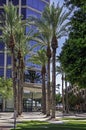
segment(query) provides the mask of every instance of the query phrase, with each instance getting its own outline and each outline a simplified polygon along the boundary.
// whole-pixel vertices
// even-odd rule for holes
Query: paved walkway
[[[23,113],[22,116],[21,115],[18,119],[17,117],[17,124],[19,122],[29,120],[27,121],[31,120],[35,120],[46,121],[46,120],[52,123],[63,123],[63,121],[60,121],[59,118],[62,118],[64,116],[64,117],[79,118],[86,118],[86,113],[80,114],[72,114],[68,115],[70,114],[66,115],[68,114],[64,115],[62,114],[63,113],[59,112],[55,114],[57,115],[55,120],[52,120],[48,117],[47,117],[40,112],[25,112],[27,113]],[[13,113],[12,113],[6,112],[8,113],[0,113],[0,130],[9,130],[14,127],[14,124]]]
[[[5,113],[0,113],[0,130],[11,130],[9,129],[13,127],[13,120],[12,116],[13,118],[13,113],[7,113],[9,112]]]

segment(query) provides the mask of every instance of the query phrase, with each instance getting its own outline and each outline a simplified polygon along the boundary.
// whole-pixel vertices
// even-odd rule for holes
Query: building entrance
[[[23,102],[23,111],[26,112],[39,111],[41,111],[41,104],[39,102],[32,99],[24,99]]]
[[[31,112],[32,111],[32,107],[33,103],[32,99],[24,99],[23,102],[23,111],[26,112]]]

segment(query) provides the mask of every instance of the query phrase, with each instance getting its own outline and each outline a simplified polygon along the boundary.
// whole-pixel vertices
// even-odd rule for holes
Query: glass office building
[[[29,15],[32,16],[30,15],[34,15],[39,18],[40,17],[43,10],[45,6],[49,4],[50,2],[50,0],[0,0],[0,15],[3,11],[3,5],[6,4],[8,5],[9,1],[12,1],[13,5],[17,6],[19,9],[19,13],[23,15],[23,19],[27,19]],[[4,44],[5,43],[0,42],[0,78],[1,76],[4,77],[9,77],[7,78],[11,77],[11,57],[9,53],[9,51]],[[31,108],[32,110],[32,102],[28,101],[32,98],[33,94],[32,91],[30,94],[31,98],[29,97],[30,99],[29,100],[27,99],[24,100],[24,107],[25,111]],[[13,107],[12,102],[11,100],[6,102],[7,106],[9,106],[9,108]],[[32,67],[35,66],[31,63],[26,63],[26,66]],[[0,98],[0,110],[1,108],[3,103],[2,102],[2,98]],[[35,42],[31,41],[30,43],[31,45],[35,44]],[[36,52],[39,48],[37,48],[33,50]],[[28,28],[26,28],[26,32],[28,32]],[[26,57],[27,60],[28,56],[28,54]],[[26,89],[25,91],[27,92],[28,90]],[[36,90],[33,87],[34,91]],[[40,93],[39,91],[38,95],[39,97],[39,93]],[[37,95],[35,92],[36,96],[37,98]],[[36,64],[35,67],[37,67]],[[1,31],[0,34],[1,36]],[[31,95],[32,93],[32,97]],[[24,93],[25,95],[25,92]]]
[[[21,13],[23,15],[23,19],[27,19],[29,15],[34,15],[38,17],[39,18],[45,6],[50,3],[50,0],[4,0],[0,0],[0,15],[3,11],[3,6],[4,4],[8,4],[10,2],[8,1],[12,1],[13,4],[18,7],[20,12],[18,13]],[[0,42],[0,76],[10,77],[11,75],[11,56],[9,54],[7,48],[3,45],[5,44]],[[33,66],[32,62],[31,65],[29,62],[29,66]],[[26,32],[28,32],[28,28],[26,28]],[[34,43],[35,42],[31,42],[32,46]],[[28,66],[28,62],[26,65]],[[35,51],[38,49],[36,48],[37,49],[33,51]],[[1,36],[1,31],[0,34]]]

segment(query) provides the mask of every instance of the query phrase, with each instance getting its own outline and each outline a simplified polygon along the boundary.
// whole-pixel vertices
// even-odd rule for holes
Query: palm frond
[[[44,49],[42,49],[38,51],[36,55],[33,56],[29,59],[27,60],[33,62],[31,63],[37,64],[42,66],[46,64],[47,63],[47,59],[46,52]]]

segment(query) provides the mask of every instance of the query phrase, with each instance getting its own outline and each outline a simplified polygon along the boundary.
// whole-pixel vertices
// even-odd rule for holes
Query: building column
[[[21,16],[21,0],[19,0],[19,16]]]

